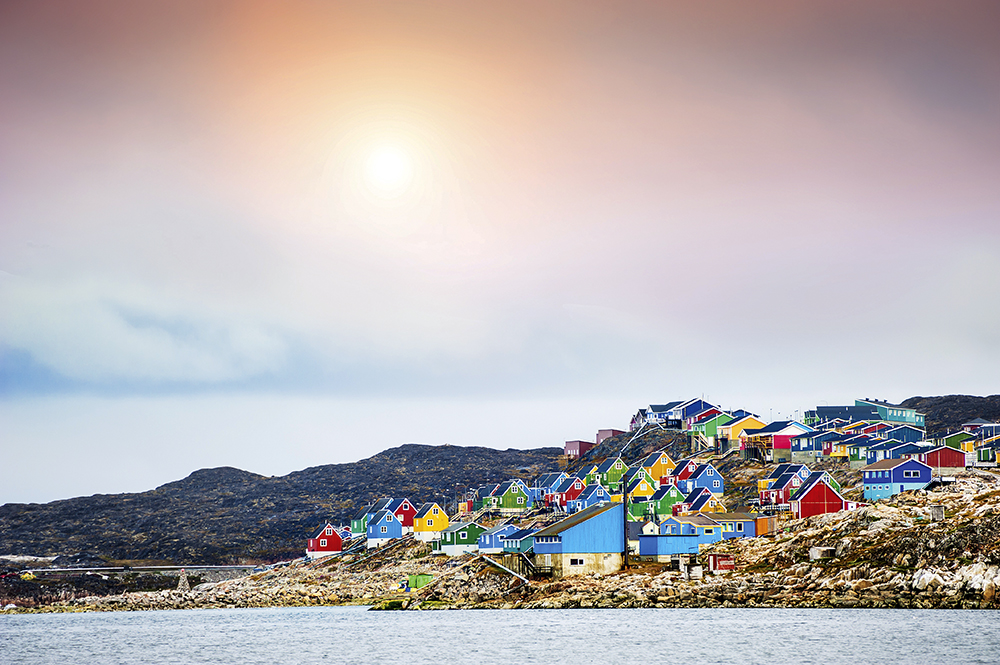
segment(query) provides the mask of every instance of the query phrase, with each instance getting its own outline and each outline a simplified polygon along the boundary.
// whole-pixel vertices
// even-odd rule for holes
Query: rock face
[[[710,551],[735,555],[737,571],[692,581],[660,564],[640,563],[631,570],[603,577],[584,576],[524,582],[471,555],[457,558],[430,555],[428,544],[404,540],[374,552],[293,564],[238,579],[198,585],[188,591],[173,590],[75,599],[28,611],[130,610],[211,607],[246,607],[360,604],[382,609],[515,608],[717,607],[1000,608],[1000,475],[969,473],[954,485],[930,492],[912,492],[857,510],[786,522],[778,537],[730,540],[714,544]],[[416,574],[433,574],[432,584],[408,593],[399,589],[401,580]],[[929,505],[944,504],[947,516],[944,522],[929,522]],[[834,557],[810,561],[809,551],[816,548],[834,549]]]
[[[325,520],[346,524],[355,508],[383,496],[405,496],[418,503],[443,495],[453,497],[456,485],[464,487],[514,477],[533,477],[558,467],[559,448],[503,451],[478,447],[434,446],[408,444],[355,463],[314,467],[273,479],[228,467],[195,471],[189,477],[140,494],[98,495],[42,504],[7,504],[0,507],[0,554],[56,555],[84,551],[116,560],[162,560],[180,565],[238,563],[248,560],[273,561],[301,556],[309,533]]]
[[[994,422],[1000,421],[1000,395],[981,397],[962,395],[949,395],[934,397],[912,397],[902,402],[901,406],[914,409],[926,415],[925,422],[928,435],[933,437],[959,428],[964,423],[979,417]]]

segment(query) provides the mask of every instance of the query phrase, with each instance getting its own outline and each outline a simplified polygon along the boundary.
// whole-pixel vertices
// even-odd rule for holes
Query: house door
[[[899,491],[901,492],[905,492],[904,485],[901,484],[899,487]]]
[[[551,554],[546,554],[545,557],[545,566],[547,567],[551,567],[552,563],[551,562]]]

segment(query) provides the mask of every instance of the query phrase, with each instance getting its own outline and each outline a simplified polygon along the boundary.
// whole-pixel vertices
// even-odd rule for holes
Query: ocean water
[[[572,664],[677,663],[681,664],[736,663],[855,665],[1000,663],[1000,611],[732,609],[694,609],[369,612],[364,608],[311,608],[201,610],[0,616],[0,664],[80,664],[93,665],[218,663],[235,664],[387,663]]]

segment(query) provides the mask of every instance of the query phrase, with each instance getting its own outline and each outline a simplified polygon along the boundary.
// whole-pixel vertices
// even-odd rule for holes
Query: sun
[[[400,148],[393,146],[382,146],[374,149],[369,155],[365,163],[364,174],[365,182],[375,195],[386,198],[395,198],[406,192],[413,180],[413,166],[409,155]]]

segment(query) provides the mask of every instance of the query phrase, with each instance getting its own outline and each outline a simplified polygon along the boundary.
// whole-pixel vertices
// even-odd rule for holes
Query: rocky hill
[[[633,561],[633,568],[603,577],[584,575],[553,580],[537,577],[525,582],[475,554],[459,557],[429,556],[429,544],[407,539],[383,548],[310,562],[299,561],[245,577],[183,589],[74,598],[42,606],[11,609],[6,612],[55,612],[363,604],[380,609],[692,607],[820,607],[998,609],[1000,601],[1000,475],[972,470],[959,475],[957,483],[932,490],[908,492],[857,510],[827,514],[800,520],[786,519],[775,537],[726,540],[709,546],[706,551],[733,555],[737,568],[731,573],[690,579],[666,563]],[[398,584],[409,575],[432,575],[430,585],[407,593]],[[945,520],[933,522],[930,505],[944,506]],[[813,548],[823,548],[821,558],[812,557]]]
[[[925,425],[929,436],[935,436],[959,429],[962,424],[978,417],[994,422],[1000,421],[1000,394],[983,397],[964,395],[948,395],[933,397],[912,397],[902,402],[901,406],[915,409],[919,412],[926,414]]]
[[[326,520],[346,524],[355,509],[383,496],[408,496],[413,502],[454,500],[455,491],[490,480],[533,476],[558,468],[559,448],[525,450],[407,444],[354,463],[318,466],[279,477],[267,477],[228,467],[198,470],[186,478],[143,493],[87,496],[43,504],[6,504],[0,507],[0,554],[50,556],[87,552],[120,561],[160,559],[182,565],[270,561],[301,556],[309,533]]]

